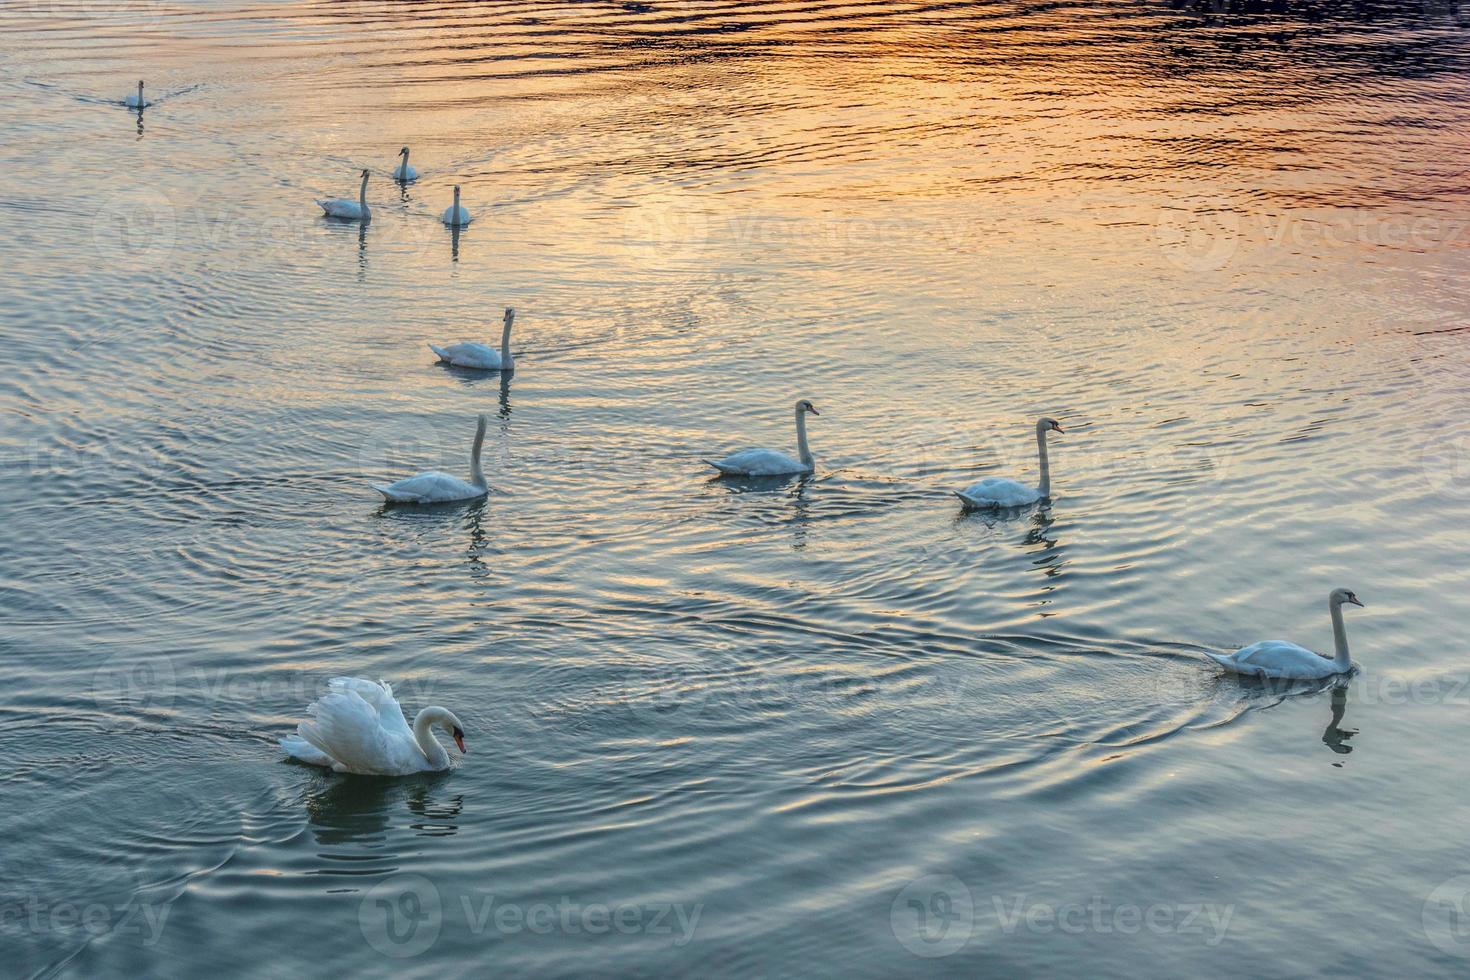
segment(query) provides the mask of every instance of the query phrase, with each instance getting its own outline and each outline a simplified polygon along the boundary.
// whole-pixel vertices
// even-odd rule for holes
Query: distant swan
[[[400,149],[399,154],[401,160],[392,173],[393,178],[401,182],[409,182],[417,179],[418,173],[416,169],[409,164],[409,147],[405,146]]]
[[[389,485],[371,484],[373,488],[383,495],[388,502],[397,503],[426,504],[472,500],[486,495],[489,489],[481,467],[481,452],[488,422],[487,415],[480,414],[472,448],[470,478],[468,482],[438,471],[426,471]]]
[[[1339,587],[1329,594],[1329,611],[1334,633],[1335,657],[1329,658],[1290,642],[1279,640],[1260,641],[1228,654],[1204,654],[1228,671],[1241,675],[1280,679],[1323,679],[1352,670],[1341,607],[1346,603],[1363,606],[1353,591]]]
[[[499,351],[487,345],[476,342],[459,342],[442,348],[432,344],[427,345],[442,361],[460,367],[487,370],[514,370],[514,361],[509,348],[510,336],[515,313],[514,308],[505,308],[501,343]]]
[[[442,220],[446,225],[455,226],[461,226],[468,225],[473,219],[470,213],[460,203],[461,193],[459,184],[453,187],[453,204],[443,212]]]
[[[371,212],[366,201],[366,188],[370,172],[365,168],[361,173],[361,182],[358,202],[345,199],[333,199],[316,202],[323,210],[326,216],[341,219],[359,221],[365,224],[371,221]]]
[[[296,734],[278,740],[286,754],[308,764],[328,767],[337,772],[371,775],[402,775],[448,769],[450,761],[448,753],[431,732],[437,726],[451,736],[460,753],[466,754],[463,725],[451,711],[439,706],[424,707],[416,714],[411,730],[389,684],[356,678],[337,677],[329,681],[329,692],[307,707],[312,720],[300,722]]]
[[[818,412],[810,401],[803,399],[795,404],[795,420],[799,460],[781,452],[767,449],[750,449],[733,454],[718,461],[706,459],[702,460],[720,471],[722,475],[751,477],[808,474],[814,472],[814,459],[808,447],[805,417],[807,413],[819,416]]]
[[[1054,419],[1043,417],[1036,423],[1036,436],[1038,445],[1040,476],[1040,487],[1033,488],[1007,478],[989,477],[979,481],[962,491],[955,491],[955,495],[960,498],[966,508],[980,509],[1024,506],[1050,497],[1049,461],[1046,435],[1048,431],[1065,432]]]
[[[127,107],[137,109],[145,108],[148,104],[144,97],[144,83],[141,79],[138,83],[138,89],[136,95],[129,94],[124,100],[124,103]]]

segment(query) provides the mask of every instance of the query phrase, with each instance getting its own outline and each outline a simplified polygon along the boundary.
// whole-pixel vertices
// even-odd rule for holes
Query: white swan
[[[401,160],[392,173],[393,178],[401,182],[409,182],[417,179],[418,171],[409,164],[409,147],[405,146],[400,149],[399,154]]]
[[[509,348],[510,335],[515,314],[514,308],[505,309],[500,350],[478,342],[458,342],[442,348],[432,344],[428,345],[441,361],[460,367],[487,370],[514,370],[514,361]]]
[[[443,212],[442,220],[446,225],[455,226],[461,226],[468,225],[473,219],[470,213],[460,203],[461,194],[459,185],[455,185],[453,189],[453,204]]]
[[[996,508],[1024,506],[1050,497],[1049,461],[1046,435],[1048,431],[1065,432],[1054,419],[1043,417],[1036,423],[1036,436],[1038,445],[1040,476],[1040,487],[1033,488],[1007,478],[990,477],[980,480],[962,491],[955,491],[955,495],[960,498],[966,508]]]
[[[148,104],[144,97],[144,83],[141,79],[138,83],[138,89],[136,95],[128,95],[124,100],[124,104],[129,108],[140,109],[145,108]]]
[[[356,202],[346,199],[333,199],[315,202],[323,209],[326,216],[341,219],[359,221],[365,224],[371,221],[372,215],[366,201],[366,188],[370,172],[365,168],[361,173],[361,180],[359,198]]]
[[[1338,588],[1329,594],[1329,609],[1334,633],[1335,657],[1329,658],[1290,642],[1279,640],[1260,641],[1229,654],[1204,654],[1229,672],[1255,677],[1296,680],[1303,679],[1323,679],[1352,670],[1341,607],[1347,602],[1362,607],[1362,603],[1350,589]]]
[[[309,764],[327,767],[339,772],[373,775],[403,775],[449,769],[449,755],[430,730],[436,726],[449,733],[461,754],[467,754],[462,723],[451,711],[435,705],[420,709],[410,729],[388,683],[342,677],[329,680],[329,692],[307,707],[312,720],[299,723],[296,734],[278,740],[287,755]]]
[[[767,449],[751,449],[738,452],[718,461],[703,459],[706,463],[720,471],[723,475],[751,477],[808,474],[814,472],[814,459],[808,447],[805,417],[807,413],[817,416],[821,415],[809,400],[802,399],[795,404],[795,419],[799,460],[781,452]]]
[[[388,502],[422,504],[451,502],[477,499],[486,495],[489,489],[481,467],[481,451],[488,422],[487,415],[480,414],[472,448],[470,478],[468,482],[438,471],[426,471],[389,485],[371,484]]]

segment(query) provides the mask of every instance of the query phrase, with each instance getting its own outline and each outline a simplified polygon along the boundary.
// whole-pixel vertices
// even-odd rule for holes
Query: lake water
[[[1462,5],[819,2],[471,3],[34,0],[0,11],[0,419],[0,657],[8,680],[0,697],[0,920],[7,975],[640,975],[1463,975],[1470,962],[1470,851],[1466,828],[1470,589],[1470,178],[1470,10]],[[439,702],[464,719],[470,753],[448,774],[393,780],[341,777],[284,761],[275,743],[336,674],[388,679],[409,713]],[[1275,636],[1331,651],[1325,594],[1342,584],[1367,602],[1347,615],[1357,674],[1345,689],[1276,691],[1222,677],[1200,655]],[[385,511],[368,484],[432,467],[462,474],[479,412],[489,413],[489,499],[477,506]],[[813,400],[814,479],[753,487],[712,480],[699,458],[759,444],[792,450],[791,405]],[[985,475],[1036,476],[1032,424],[1054,415],[1051,509],[963,517],[949,491]],[[426,341],[496,340],[502,307],[517,308],[513,378],[437,367]],[[353,195],[363,166],[376,219],[366,229],[322,220],[313,198]],[[437,220],[457,183],[478,220],[455,236]],[[387,179],[402,144],[424,176],[404,190]],[[141,77],[157,103],[140,115],[118,105]]]

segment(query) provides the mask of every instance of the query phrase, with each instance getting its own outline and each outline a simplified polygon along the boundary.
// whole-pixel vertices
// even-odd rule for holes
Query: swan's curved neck
[[[360,211],[365,219],[371,214],[366,201],[366,189],[368,181],[368,174],[364,173],[361,179],[359,198]]]
[[[1036,433],[1038,448],[1040,476],[1039,490],[1042,497],[1050,497],[1050,478],[1048,449],[1046,437],[1046,426],[1042,423],[1038,423]]]
[[[444,709],[431,706],[420,710],[416,716],[413,725],[413,731],[416,742],[426,758],[430,766],[436,769],[448,768],[449,760],[447,752],[432,734],[432,727],[447,714]]]
[[[479,421],[475,438],[472,446],[471,463],[471,482],[477,487],[483,489],[488,485],[481,466],[482,449],[486,430],[486,422],[483,415]]]
[[[509,367],[512,363],[509,344],[514,315],[514,309],[507,308],[505,315],[500,349],[502,367]]]
[[[144,85],[142,81],[140,81],[138,87],[138,102],[140,109],[144,103]]]
[[[404,148],[402,155],[401,172],[402,176],[406,177],[408,172],[409,164],[409,152],[408,148]]]
[[[455,186],[453,193],[453,207],[455,220],[458,221],[459,217],[461,194],[460,186]]]
[[[795,411],[795,421],[797,436],[797,445],[799,458],[803,465],[809,468],[814,467],[814,459],[809,449],[805,417],[805,412],[799,406]]]
[[[1330,599],[1329,606],[1333,630],[1335,650],[1335,665],[1341,670],[1347,670],[1351,665],[1350,655],[1345,630],[1345,624],[1340,603]]]

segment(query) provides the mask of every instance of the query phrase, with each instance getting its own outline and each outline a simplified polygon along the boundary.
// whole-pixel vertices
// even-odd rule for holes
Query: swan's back
[[[407,503],[423,503],[448,502],[472,499],[486,494],[487,490],[454,476],[437,471],[427,471],[388,485],[370,484],[390,502]]]
[[[1006,507],[1023,506],[1038,501],[1041,496],[1039,490],[1010,479],[992,477],[981,480],[962,491],[955,492],[966,503],[975,507]]]
[[[721,472],[730,475],[764,476],[785,475],[808,472],[812,469],[783,452],[767,449],[749,449],[731,455],[719,460],[704,460]]]
[[[427,346],[443,361],[456,366],[487,369],[499,369],[501,365],[501,358],[499,350],[482,343],[472,342],[459,342],[441,348],[433,344]]]

